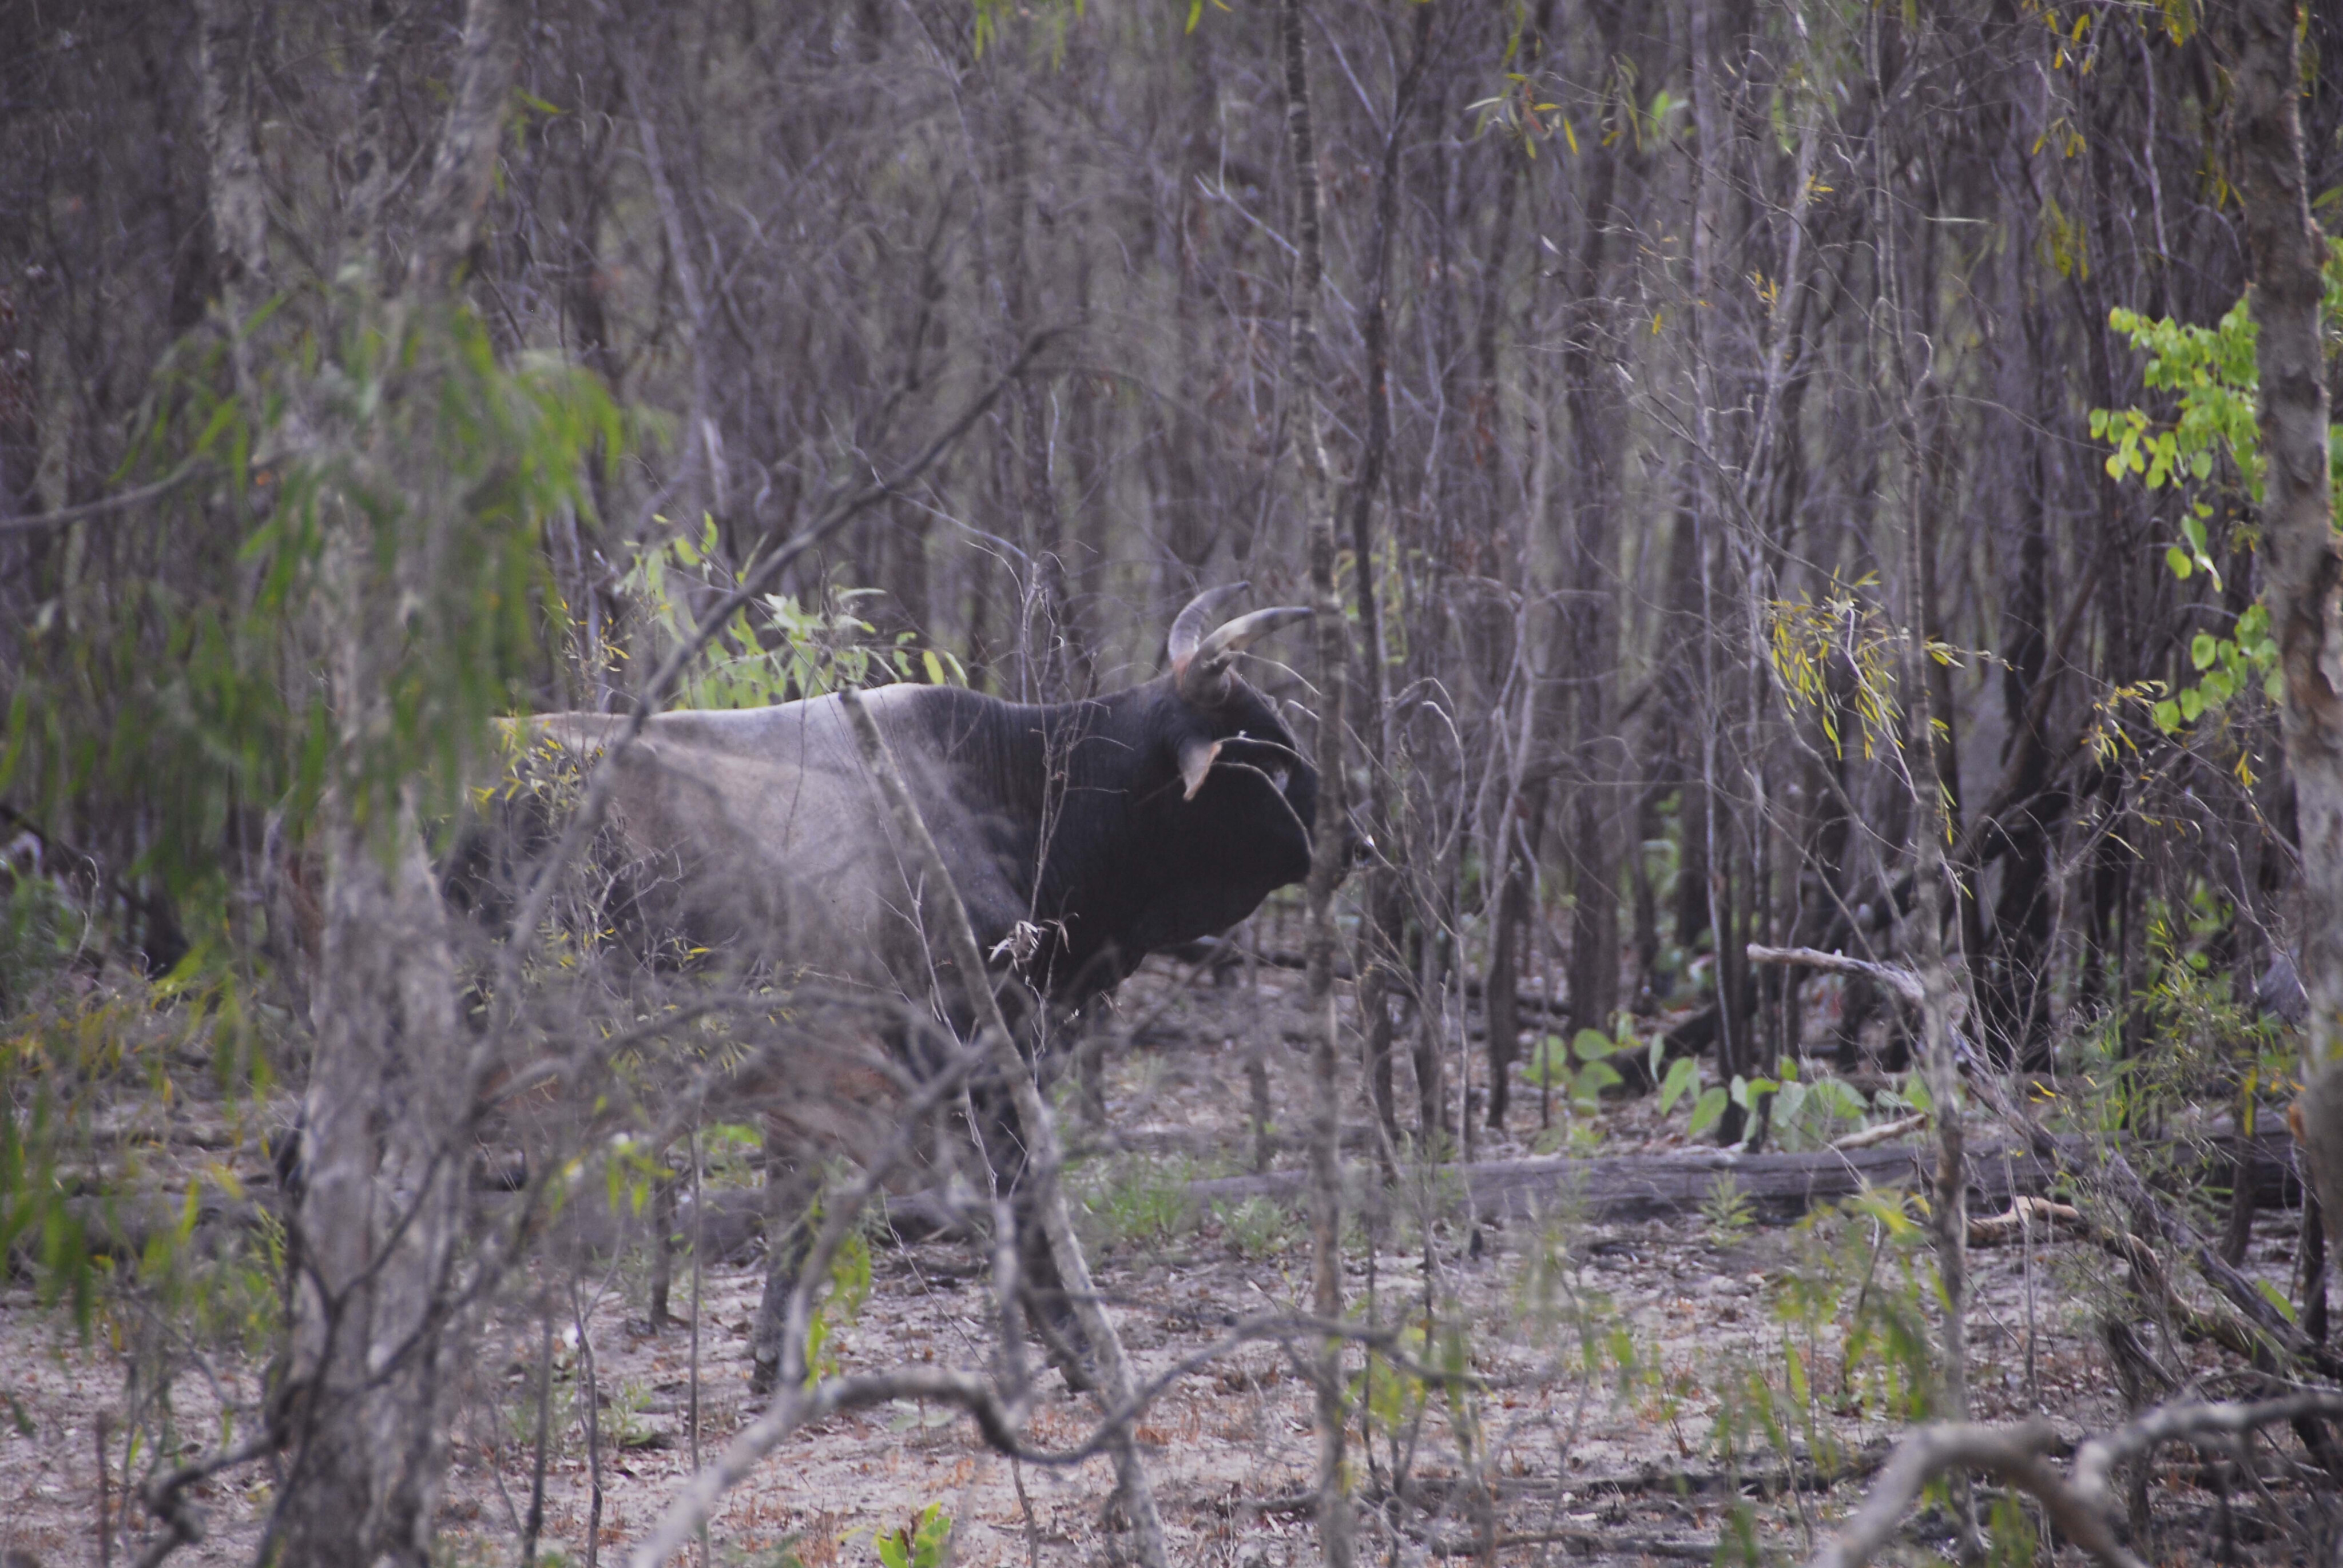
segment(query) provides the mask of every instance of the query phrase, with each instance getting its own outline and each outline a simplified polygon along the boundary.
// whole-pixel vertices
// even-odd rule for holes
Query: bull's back
[[[649,892],[647,906],[719,953],[809,968],[860,981],[923,990],[929,969],[923,919],[886,811],[839,699],[826,698],[754,709],[670,712],[655,716],[619,757],[608,821]],[[949,845],[972,830],[933,759],[900,742],[890,748],[939,840]],[[618,740],[629,721],[623,716],[569,713],[529,719],[528,729],[584,768]],[[954,876],[971,909],[989,910],[1003,901],[997,874],[955,863]],[[891,688],[865,698],[884,721],[919,689]]]

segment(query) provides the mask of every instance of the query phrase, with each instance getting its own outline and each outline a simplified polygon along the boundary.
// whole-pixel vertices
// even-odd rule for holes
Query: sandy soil
[[[1347,1285],[1355,1312],[1420,1328],[1472,1366],[1483,1387],[1460,1403],[1401,1389],[1352,1451],[1371,1561],[1708,1561],[1739,1508],[1769,1553],[1800,1558],[1847,1508],[1906,1417],[1893,1355],[1846,1340],[1854,1303],[1901,1303],[1920,1324],[1919,1245],[1871,1219],[1832,1216],[1801,1228],[1735,1228],[1701,1221],[1600,1226],[1568,1218],[1478,1229],[1442,1212],[1436,1179],[1353,1240]],[[1108,1067],[1103,1125],[1068,1107],[1069,1131],[1094,1151],[1074,1178],[1089,1202],[1096,1271],[1142,1372],[1204,1350],[1237,1318],[1302,1307],[1309,1286],[1300,1217],[1266,1209],[1157,1224],[1182,1179],[1247,1168],[1247,1040],[1262,1037],[1278,1121],[1297,1128],[1307,1087],[1290,975],[1177,991],[1168,968],[1133,982],[1121,1016],[1147,1027]],[[1122,1540],[1110,1463],[1012,1464],[944,1412],[903,1405],[842,1415],[793,1436],[735,1492],[709,1532],[711,1563],[875,1563],[874,1541],[936,1503],[953,1523],[953,1562],[981,1566],[1119,1562]],[[1307,1498],[1317,1450],[1308,1387],[1278,1343],[1241,1345],[1175,1385],[1139,1430],[1179,1562],[1252,1567],[1316,1560]],[[118,1519],[123,1473],[142,1473],[152,1455],[125,1451],[125,1357],[137,1324],[81,1342],[68,1319],[17,1288],[0,1305],[0,1545],[44,1565],[99,1563],[101,1498]],[[2077,1242],[1978,1251],[1971,1325],[1976,1415],[2000,1421],[2042,1410],[2069,1436],[2122,1418],[2097,1314],[2113,1298],[2108,1264]],[[694,1346],[689,1327],[645,1331],[642,1259],[629,1253],[580,1282],[600,1402],[600,1562],[617,1561],[691,1471]],[[540,1327],[518,1291],[489,1328],[455,1434],[442,1559],[453,1564],[513,1562],[530,1493]],[[992,1355],[982,1258],[970,1243],[879,1247],[870,1299],[831,1342],[843,1369],[878,1369],[910,1359],[983,1369]],[[580,1414],[583,1358],[560,1273],[542,1276],[562,1303],[553,1362],[541,1553],[573,1564],[588,1561],[589,1462]],[[700,1276],[697,1444],[710,1454],[747,1422],[747,1329],[760,1276],[747,1259],[711,1264]],[[1531,1132],[1479,1145],[1481,1159],[1560,1146],[1621,1153],[1680,1142],[1684,1107],[1664,1121],[1646,1100],[1539,1134],[1534,1088],[1514,1118]],[[249,1562],[271,1497],[269,1469],[257,1464],[198,1489],[211,1536],[173,1562]],[[216,1349],[171,1388],[172,1431],[189,1455],[217,1439],[223,1399],[251,1402],[260,1369]],[[2171,1560],[2192,1558],[2214,1503],[2194,1458],[2172,1454],[2155,1489]],[[1042,1373],[1030,1434],[1036,1444],[1071,1444],[1091,1431],[1097,1406]],[[2286,1289],[2296,1218],[2265,1215],[2249,1267]],[[2232,1530],[2249,1550],[2264,1511],[2295,1495],[2282,1479],[2268,1500],[2238,1502]],[[1856,1477],[1817,1491],[1785,1487],[1818,1453]],[[2160,1343],[2157,1353],[2222,1390],[2213,1357]],[[130,1562],[150,1538],[137,1519],[120,1528],[114,1561]],[[1918,1522],[1915,1542],[1949,1540],[1940,1513]],[[689,1313],[689,1271],[676,1281],[677,1310]]]

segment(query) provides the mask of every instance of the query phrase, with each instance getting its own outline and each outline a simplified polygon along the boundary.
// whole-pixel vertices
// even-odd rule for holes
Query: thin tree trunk
[[[1389,723],[1385,646],[1373,560],[1373,514],[1383,482],[1390,439],[1389,355],[1386,292],[1391,236],[1395,225],[1401,141],[1427,55],[1433,11],[1428,5],[1418,8],[1412,61],[1397,86],[1379,176],[1370,293],[1363,327],[1367,366],[1367,432],[1350,499],[1350,533],[1355,563],[1354,586],[1362,643],[1361,717],[1357,730],[1371,754],[1363,759],[1368,789],[1366,831],[1380,845],[1391,839],[1390,769],[1394,750]],[[1393,1104],[1388,962],[1402,930],[1398,872],[1379,859],[1365,871],[1365,910],[1353,962],[1361,1011],[1366,1021],[1364,1063],[1384,1138],[1381,1152],[1389,1176],[1390,1149],[1396,1141],[1395,1109]]]
[[[1938,1270],[1941,1321],[1940,1367],[1946,1402],[1939,1418],[1960,1422],[1970,1419],[1966,1372],[1966,1177],[1961,1077],[1953,1047],[1952,1027],[1960,991],[1945,950],[1947,804],[1934,736],[1941,694],[1932,689],[1925,647],[1930,593],[1928,527],[1916,509],[1903,529],[1905,608],[1899,693],[1910,708],[1911,720],[1904,749],[1913,809],[1915,907],[1911,916],[1922,986],[1922,1071],[1931,1100],[1938,1156],[1929,1195]],[[1882,245],[1879,286],[1897,398],[1895,416],[1908,486],[1929,484],[1931,459],[1921,418],[1922,377],[1906,347],[1913,307],[1903,288],[1901,249],[1894,244],[1898,217],[1885,196],[1886,174],[1875,169],[1875,211]],[[1978,1542],[1973,1495],[1965,1473],[1954,1473],[1953,1490],[1964,1558],[1976,1556]],[[1870,50],[1875,85],[1884,82],[1878,57],[1880,18],[1873,17]]]
[[[1313,1091],[1310,1147],[1313,1311],[1330,1322],[1342,1314],[1340,1033],[1333,973],[1338,941],[1332,903],[1346,856],[1346,696],[1350,655],[1348,630],[1335,583],[1336,534],[1319,405],[1316,318],[1322,269],[1317,173],[1301,0],[1281,0],[1280,34],[1295,196],[1296,266],[1292,288],[1289,397],[1300,467],[1322,706],[1318,730],[1317,762],[1322,781],[1307,890],[1308,992],[1314,1020],[1312,1051]],[[1353,1559],[1353,1524],[1345,1462],[1346,1414],[1342,1341],[1330,1339],[1321,1347],[1314,1368],[1319,1457],[1317,1501],[1322,1561],[1331,1568],[1349,1568]]]
[[[1696,452],[1692,455],[1694,547],[1698,575],[1702,692],[1700,789],[1706,916],[1715,944],[1718,1075],[1725,1081],[1751,1071],[1755,1057],[1752,1018],[1743,1003],[1747,964],[1740,950],[1746,939],[1735,916],[1734,824],[1720,813],[1721,738],[1727,699],[1717,656],[1718,602],[1715,581],[1725,518],[1717,470],[1724,458],[1715,346],[1709,340],[1705,311],[1693,310]],[[1723,221],[1725,120],[1712,54],[1713,0],[1691,0],[1688,12],[1693,106],[1699,155],[1691,242],[1693,286],[1696,296],[1707,296],[1715,286]],[[1745,1117],[1735,1104],[1718,1121],[1718,1139],[1728,1145],[1744,1138]]]
[[[1528,920],[1545,791],[1542,779],[1522,794],[1523,821],[1501,824],[1507,870],[1500,889],[1490,937],[1491,947],[1484,990],[1489,1073],[1487,1123],[1492,1130],[1503,1128],[1509,1110],[1511,1069],[1518,1050],[1520,958]]]
[[[2323,236],[2309,215],[2299,115],[2298,7],[2291,0],[2254,0],[2237,10],[2237,156],[2253,269],[2265,490],[2261,514],[2266,594],[2284,672],[2283,733],[2294,784],[2305,900],[2299,970],[2309,998],[2303,1091],[2288,1114],[2323,1211],[2330,1252],[2343,1251],[2343,553],[2334,537],[2328,439],[2329,413],[2321,344]]]

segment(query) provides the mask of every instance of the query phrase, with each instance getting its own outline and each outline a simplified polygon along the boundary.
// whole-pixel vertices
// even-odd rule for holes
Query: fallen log
[[[1759,1221],[1782,1224],[1870,1185],[1888,1188],[1909,1182],[1934,1148],[1924,1144],[1893,1144],[1812,1152],[1738,1154],[1725,1149],[1592,1158],[1549,1157],[1438,1167],[1440,1182],[1457,1181],[1476,1219],[1511,1219],[1568,1211],[1594,1222],[1634,1222],[1696,1214],[1708,1203],[1719,1174],[1729,1174]],[[2008,1143],[1972,1150],[1969,1201],[1977,1244],[1992,1245],[2016,1199],[2043,1196],[2058,1161],[2073,1169],[2091,1169],[2087,1140],[2052,1140],[2053,1162]],[[134,1258],[183,1219],[184,1192],[145,1191],[62,1199],[91,1256]],[[552,1220],[549,1240],[560,1247],[605,1256],[633,1237],[646,1236],[649,1221],[592,1183],[573,1195]],[[765,1193],[756,1189],[710,1188],[699,1230],[711,1261],[739,1261],[752,1255],[763,1239]],[[190,1241],[199,1256],[216,1257],[280,1207],[273,1191],[234,1201],[206,1191]],[[912,1191],[885,1199],[888,1225],[900,1240],[964,1238],[983,1229],[936,1191]],[[2303,1200],[2289,1136],[2251,1139],[2247,1164],[2262,1208],[2293,1208]],[[1187,1189],[1201,1211],[1257,1196],[1298,1202],[1304,1173],[1292,1171],[1190,1182]],[[2234,1167],[2236,1139],[2205,1140],[2201,1153],[2207,1180],[2226,1183]],[[1345,1128],[1345,1152],[1363,1158],[1373,1148],[1373,1127]],[[0,1264],[29,1262],[39,1237],[36,1226]],[[690,1193],[678,1204],[678,1234],[693,1234]],[[1159,1151],[1146,1139],[1132,1140],[1138,1151],[1169,1151],[1184,1141],[1165,1134]]]
[[[1915,1179],[1926,1152],[1908,1146],[1886,1146],[1845,1152],[1737,1154],[1725,1151],[1592,1158],[1554,1157],[1483,1161],[1439,1168],[1441,1180],[1461,1183],[1464,1205],[1476,1220],[1515,1219],[1568,1211],[1594,1222],[1630,1222],[1672,1218],[1702,1211],[1724,1176],[1730,1179],[1762,1220],[1792,1221],[1815,1205],[1848,1196],[1866,1187],[1895,1187]],[[1996,1158],[1978,1161],[1973,1185],[1978,1198],[2000,1207],[2016,1191],[2040,1191],[2050,1172],[2029,1154],[2015,1152],[2006,1163]],[[1304,1189],[1302,1171],[1192,1181],[1188,1189],[1198,1203],[1237,1202],[1254,1196],[1297,1201]]]
[[[1439,1168],[1440,1181],[1461,1185],[1463,1205],[1476,1220],[1512,1219],[1569,1211],[1592,1222],[1636,1222],[1698,1213],[1710,1201],[1720,1177],[1729,1177],[1760,1221],[1791,1222],[1816,1204],[1832,1202],[1868,1187],[1899,1187],[1920,1179],[1935,1153],[1931,1144],[1894,1144],[1815,1152],[1739,1154],[1726,1149],[1593,1158],[1553,1157],[1483,1161]],[[2016,1196],[2040,1197],[2056,1174],[2056,1163],[2015,1145],[1986,1144],[1971,1150],[1968,1199],[1972,1209],[1989,1213],[2006,1209]],[[1187,1189],[1201,1207],[1263,1196],[1282,1201],[1298,1201],[1305,1177],[1299,1171],[1192,1181]],[[2249,1167],[2258,1186],[2283,1198],[2290,1189],[2298,1197],[2289,1140],[2252,1140]],[[2083,1140],[2056,1141],[2068,1164],[2083,1163]]]

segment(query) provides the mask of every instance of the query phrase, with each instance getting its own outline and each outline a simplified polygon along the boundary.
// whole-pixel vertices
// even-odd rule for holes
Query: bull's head
[[[1193,799],[1218,762],[1255,768],[1272,779],[1282,795],[1295,772],[1308,769],[1293,748],[1292,737],[1266,703],[1237,677],[1231,667],[1236,656],[1267,633],[1314,615],[1311,608],[1288,606],[1261,609],[1238,618],[1206,633],[1210,618],[1219,606],[1250,588],[1250,582],[1238,582],[1200,593],[1175,618],[1168,640],[1175,693],[1198,722],[1178,738],[1178,764],[1185,799]],[[1310,821],[1306,807],[1302,812],[1305,828]]]
[[[1242,582],[1204,591],[1190,602],[1174,620],[1169,639],[1172,697],[1169,741],[1177,774],[1176,796],[1198,809],[1184,824],[1182,837],[1201,831],[1251,871],[1244,912],[1268,890],[1307,874],[1310,836],[1315,819],[1318,778],[1274,709],[1232,668],[1237,655],[1266,634],[1312,616],[1307,607],[1262,608],[1214,627],[1215,611],[1251,586]]]
[[[1242,616],[1207,632],[1213,612],[1252,586],[1242,581],[1199,593],[1176,617],[1168,639],[1175,690],[1184,705],[1206,721],[1181,738],[1177,759],[1185,799],[1192,799],[1218,765],[1249,767],[1264,774],[1292,806],[1306,834],[1314,825],[1316,772],[1295,752],[1290,734],[1263,701],[1232,673],[1233,658],[1264,635],[1315,614],[1307,607],[1274,607]],[[1377,856],[1373,839],[1353,820],[1346,834],[1345,868],[1364,864]]]

